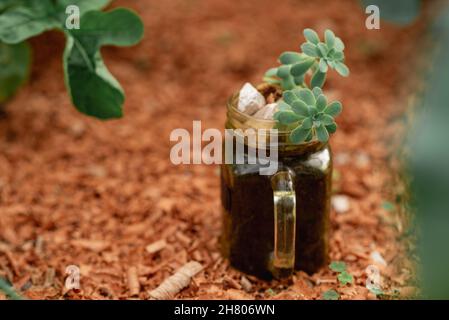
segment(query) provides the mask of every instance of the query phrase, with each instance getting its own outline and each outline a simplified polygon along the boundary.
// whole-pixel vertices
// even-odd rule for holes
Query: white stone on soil
[[[256,118],[268,120],[272,120],[275,112],[277,112],[278,103],[272,103],[270,104],[268,104],[263,107],[253,115]]]
[[[260,109],[266,105],[265,97],[254,87],[250,83],[246,83],[240,91],[238,105],[238,110],[246,114],[251,115],[255,113]]]
[[[350,208],[350,204],[349,199],[347,196],[341,195],[336,195],[332,197],[331,202],[334,209],[337,213],[343,213],[347,212]]]

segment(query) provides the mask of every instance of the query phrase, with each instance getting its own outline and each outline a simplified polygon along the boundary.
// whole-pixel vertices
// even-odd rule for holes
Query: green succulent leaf
[[[323,86],[326,79],[326,73],[322,72],[319,70],[317,70],[314,74],[311,80],[311,87],[319,87],[321,88]]]
[[[297,143],[297,144],[305,141],[305,139],[309,136],[311,129],[306,129],[299,126],[292,131],[290,135],[290,139],[293,143]]]
[[[316,100],[311,90],[304,88],[306,89],[301,89],[297,91],[297,96],[307,105],[311,105],[309,106],[315,105],[316,101]]]
[[[297,114],[305,117],[309,115],[309,111],[308,107],[304,102],[300,100],[295,100],[291,105],[292,110]]]
[[[336,132],[337,128],[337,124],[335,122],[333,123],[325,126],[327,131],[328,131],[329,134],[334,134]]]
[[[327,47],[324,43],[319,43],[317,46],[317,47],[319,50],[320,54],[322,57],[326,57],[327,56],[329,51]]]
[[[313,57],[319,57],[320,55],[319,49],[318,49],[316,45],[312,44],[312,43],[307,42],[301,45],[301,50],[304,51],[302,52],[308,56]]]
[[[25,42],[11,45],[0,42],[0,103],[4,102],[14,94],[17,90],[26,80],[29,74],[31,61],[31,51],[29,45]]]
[[[318,34],[313,30],[309,28],[308,28],[303,31],[304,36],[306,39],[308,41],[314,44],[318,44],[320,40]]]
[[[322,142],[327,142],[329,138],[329,135],[324,125],[322,124],[321,124],[317,127],[316,128],[316,132],[318,140]]]
[[[334,48],[337,51],[343,51],[345,48],[345,46],[343,42],[339,37],[335,37]]]
[[[327,62],[323,59],[320,59],[319,66],[319,68],[322,73],[326,73],[328,70],[328,66]]]
[[[327,105],[327,101],[326,97],[322,94],[320,94],[317,99],[316,102],[316,107],[319,112],[323,112]]]
[[[292,66],[290,71],[293,76],[297,77],[302,76],[312,67],[315,62],[315,59],[309,58],[301,62],[297,63]]]
[[[287,78],[281,79],[281,86],[283,90],[290,90],[296,87],[296,85],[293,78],[290,76],[285,77]]]
[[[342,109],[342,104],[338,101],[334,101],[328,105],[324,111],[324,113],[334,117],[338,116],[341,113]]]
[[[345,77],[349,76],[349,70],[347,66],[344,63],[340,62],[336,62],[335,64],[335,68],[338,73],[342,76]]]
[[[314,87],[312,90],[313,93],[316,99],[318,99],[318,98],[322,93],[323,95],[323,92],[321,88],[319,87]]]
[[[282,65],[284,66],[280,66],[277,71],[277,76],[283,79],[289,78],[290,76],[290,70],[291,66],[289,65]]]
[[[304,59],[303,58],[301,54],[296,52],[287,51],[287,52],[282,53],[279,58],[279,61],[282,63],[280,64],[288,65],[300,62]]]
[[[329,29],[325,31],[325,42],[328,48],[331,49],[334,47],[335,41],[335,34]]]
[[[290,124],[297,122],[303,119],[304,118],[295,113],[291,111],[282,111],[284,112],[280,112],[278,117],[280,122],[283,124],[287,125]]]
[[[80,112],[103,119],[121,117],[124,98],[123,90],[117,81],[110,73],[103,62],[100,51],[101,46],[105,45],[128,46],[138,43],[143,35],[143,26],[140,18],[128,9],[116,9],[106,13],[98,11],[88,11],[81,19],[81,24],[84,28],[70,30],[64,57],[64,67],[66,79],[66,83],[74,104]]]
[[[270,68],[267,72],[266,70],[265,77],[273,77],[277,76],[278,68],[274,67],[275,68]]]
[[[311,129],[313,126],[313,120],[311,118],[307,118],[305,119],[304,119],[301,125],[302,128],[305,129]]]
[[[334,122],[334,118],[332,116],[325,114],[321,114],[320,117],[319,121],[325,126],[332,125]]]
[[[56,2],[60,12],[64,12],[64,21],[66,17],[65,12],[67,6],[71,5],[75,5],[79,7],[81,17],[85,13],[92,10],[99,10],[104,8],[113,0],[56,0]]]

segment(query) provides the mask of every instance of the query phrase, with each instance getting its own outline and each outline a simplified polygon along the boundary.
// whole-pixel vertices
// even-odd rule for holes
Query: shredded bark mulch
[[[394,172],[397,168],[392,142],[401,138],[400,122],[405,106],[397,100],[404,77],[402,67],[423,27],[419,24],[401,29],[383,22],[380,30],[366,30],[365,16],[357,1],[278,1],[275,6],[271,0],[243,1],[211,0],[121,1],[113,5],[132,7],[142,15],[146,25],[146,39],[134,48],[107,48],[103,52],[110,68],[123,85],[127,94],[124,119],[104,122],[84,117],[72,107],[64,87],[61,58],[64,45],[62,35],[52,33],[34,39],[35,59],[30,83],[6,107],[6,115],[0,119],[0,276],[7,278],[21,295],[33,299],[150,299],[150,294],[195,299],[321,299],[324,291],[334,288],[343,299],[376,299],[366,287],[367,267],[374,264],[381,272],[384,292],[391,297],[408,297],[416,291],[409,283],[413,278],[413,265],[407,254],[413,245],[401,239],[407,229],[395,206],[385,205],[385,200],[394,203],[397,192]],[[312,276],[298,271],[291,280],[264,282],[234,270],[220,255],[218,241],[221,224],[218,167],[202,165],[173,166],[169,160],[170,147],[169,134],[175,128],[192,128],[192,120],[202,120],[203,128],[224,128],[226,98],[248,80],[257,85],[266,69],[273,67],[281,51],[296,50],[303,39],[301,32],[307,26],[322,32],[329,27],[345,40],[347,61],[352,75],[345,80],[332,73],[327,82],[328,96],[343,101],[344,111],[339,120],[339,130],[332,140],[335,168],[334,186],[336,211],[332,210],[331,261],[345,261],[355,283],[343,286],[338,283],[336,274],[326,267]],[[190,270],[194,280],[178,277],[170,292],[155,289],[190,261],[198,262],[203,270]],[[81,273],[81,287],[77,291],[65,288],[66,268],[71,265],[79,266]]]

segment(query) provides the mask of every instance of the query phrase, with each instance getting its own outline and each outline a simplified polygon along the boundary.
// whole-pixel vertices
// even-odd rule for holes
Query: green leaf
[[[280,55],[279,60],[281,64],[288,65],[300,62],[304,59],[300,53],[288,51],[289,52],[285,52]]]
[[[270,68],[270,69],[266,71],[265,76],[266,77],[273,77],[277,76],[278,68]]]
[[[326,291],[325,291],[322,296],[323,299],[326,300],[339,300],[340,296],[335,290],[331,289]]]
[[[325,32],[325,42],[328,48],[331,49],[334,47],[335,41],[335,35],[331,30],[327,29]]]
[[[303,33],[307,41],[308,41],[314,44],[318,44],[320,40],[318,34],[313,30],[309,28],[308,28],[304,30]]]
[[[277,71],[277,76],[283,79],[290,77],[290,70],[291,66],[289,65],[282,65],[284,66],[280,66]]]
[[[320,54],[321,52],[321,56],[326,57],[328,53],[328,51],[329,51],[327,47],[324,43],[320,43],[317,45],[317,49],[318,47]]]
[[[343,51],[345,48],[345,46],[343,42],[339,37],[335,37],[334,45],[334,49],[339,52],[339,51]]]
[[[338,101],[334,101],[328,105],[324,111],[324,113],[325,113],[335,118],[337,116],[341,113],[342,109],[342,104]]]
[[[322,114],[320,117],[319,121],[325,126],[331,125],[335,122],[334,121],[333,117],[326,114]]]
[[[313,126],[313,120],[311,118],[307,118],[301,123],[301,127],[304,129],[311,129]]]
[[[310,68],[314,63],[315,61],[315,59],[308,58],[308,59],[303,61],[299,63],[297,63],[292,66],[290,71],[292,75],[296,77],[303,76]]]
[[[74,104],[80,112],[103,119],[116,118],[122,116],[122,105],[124,101],[124,94],[120,85],[107,69],[103,62],[100,51],[101,46],[105,45],[128,46],[138,43],[143,35],[143,25],[139,17],[129,10],[125,9],[117,9],[109,12],[89,11],[81,18],[82,29],[69,30],[67,44],[64,55],[64,68],[67,86]]]
[[[326,73],[324,73],[319,70],[317,70],[313,76],[311,80],[311,87],[320,87],[320,88],[324,85],[326,78]]]
[[[284,101],[281,100],[278,104],[278,107],[279,111],[284,111],[289,110],[290,112],[291,108],[290,105],[289,105]]]
[[[292,110],[297,114],[301,116],[305,117],[309,115],[308,107],[307,106],[303,101],[297,100],[291,104],[291,106]]]
[[[336,62],[335,64],[335,68],[338,73],[342,76],[345,77],[349,76],[349,70],[347,66],[344,63],[340,62]]]
[[[337,277],[337,278],[342,285],[352,284],[353,282],[353,276],[345,271],[342,271]]]
[[[290,135],[290,140],[294,143],[299,143],[304,142],[304,141],[310,133],[311,129],[305,129],[300,126],[299,126],[292,131]]]
[[[17,44],[10,45],[0,42],[0,103],[5,101],[13,95],[21,85],[25,82],[29,75],[31,59],[31,53],[29,45],[25,42]]]
[[[295,88],[296,85],[293,78],[290,75],[285,78],[281,80],[281,86],[283,90],[290,90],[294,88]]]
[[[319,57],[320,54],[318,49],[317,46],[311,43],[305,42],[307,43],[305,43],[301,45],[301,49],[305,55],[312,57]]]
[[[320,94],[317,99],[316,106],[318,111],[321,112],[325,109],[327,105],[327,101],[326,97],[322,94]]]
[[[3,291],[6,295],[8,297],[13,300],[23,300],[23,299],[14,289],[14,288],[9,285],[4,279],[5,278],[0,277],[0,291]]]
[[[320,59],[319,66],[319,68],[322,73],[326,73],[328,70],[328,65],[324,59]]]
[[[12,7],[3,12],[0,16],[0,40],[10,44],[17,44],[31,37],[35,36],[44,32],[61,26],[59,22],[51,0],[28,0],[25,5]]]
[[[323,92],[321,88],[319,87],[314,87],[312,90],[313,93],[316,99],[318,99],[318,98],[322,93],[323,95]]]
[[[290,105],[294,102],[298,100],[298,97],[292,92],[294,91],[284,91],[283,94],[283,98],[286,103]]]
[[[330,263],[329,267],[332,271],[337,272],[342,272],[346,271],[346,264],[344,262],[340,261],[334,261]]]
[[[309,89],[300,89],[294,92],[306,105],[314,106],[316,104],[316,100],[311,90]]]
[[[337,128],[337,124],[334,122],[335,123],[325,126],[327,131],[328,131],[329,134],[332,134],[336,132]]]
[[[284,111],[279,113],[278,119],[281,123],[286,125],[291,124],[303,119],[304,118],[291,111]]]
[[[324,125],[322,124],[319,126],[315,128],[318,140],[322,142],[327,142],[329,138],[329,135]]]

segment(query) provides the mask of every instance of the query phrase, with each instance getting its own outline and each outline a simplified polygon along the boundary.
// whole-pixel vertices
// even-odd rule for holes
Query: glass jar
[[[260,163],[252,164],[222,163],[221,168],[221,199],[223,211],[223,228],[221,240],[223,254],[229,259],[232,266],[244,272],[265,279],[278,278],[290,275],[293,270],[302,270],[308,273],[313,273],[328,263],[328,242],[330,205],[332,174],[332,158],[329,144],[313,141],[301,144],[292,144],[288,139],[290,132],[278,131],[276,145],[278,166],[276,173],[269,175],[260,175]],[[276,123],[272,120],[257,119],[237,111],[238,95],[234,95],[228,100],[227,111],[226,129],[273,128]],[[247,159],[249,147],[245,147],[245,159]],[[235,141],[235,137],[226,137]]]

